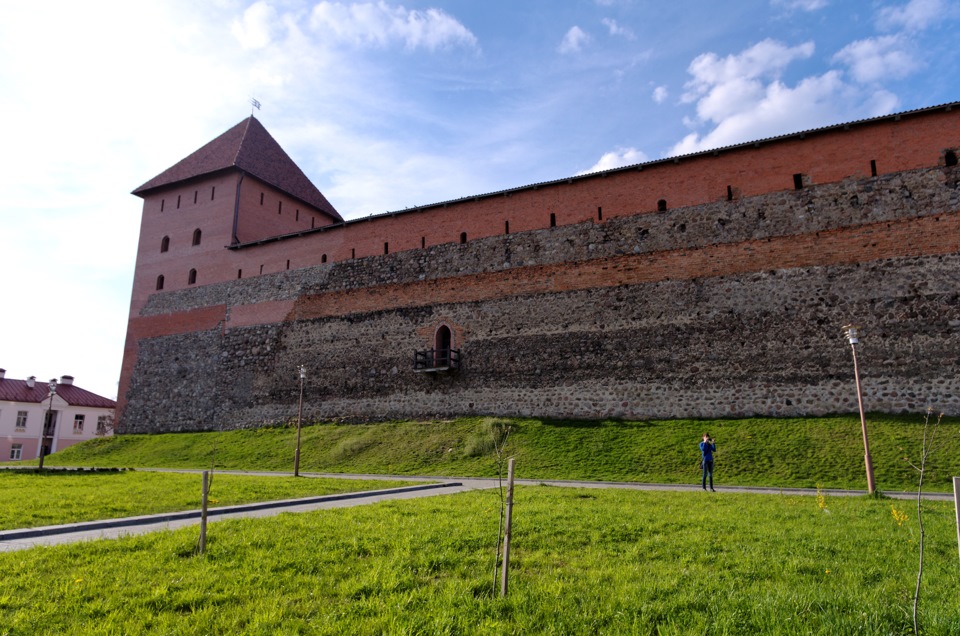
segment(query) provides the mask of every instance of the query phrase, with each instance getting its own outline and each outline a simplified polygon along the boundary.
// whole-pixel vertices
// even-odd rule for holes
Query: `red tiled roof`
[[[319,190],[315,187],[257,119],[251,116],[134,190],[132,194],[140,196],[158,188],[230,168],[237,168],[326,213],[335,221],[344,220]]]
[[[47,399],[49,395],[48,382],[36,381],[34,387],[30,388],[26,380],[21,380],[2,378],[0,382],[0,401],[39,403]],[[77,386],[57,383],[57,395],[72,406],[104,408],[115,408],[116,404],[113,400],[100,396]]]

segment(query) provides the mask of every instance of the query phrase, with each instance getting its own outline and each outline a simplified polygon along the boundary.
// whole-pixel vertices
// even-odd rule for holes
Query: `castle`
[[[886,412],[918,411],[930,404],[951,414],[960,413],[960,167],[960,103],[954,103],[346,221],[252,116],[137,189],[143,212],[118,403],[120,433],[250,427],[295,417],[301,364],[306,368],[304,418],[362,420],[480,414],[583,418],[648,418],[812,415],[856,411],[850,351],[840,327],[852,322],[862,326],[861,364],[866,408]]]

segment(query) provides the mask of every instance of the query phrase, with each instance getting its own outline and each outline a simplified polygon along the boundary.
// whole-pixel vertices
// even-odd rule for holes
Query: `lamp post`
[[[56,394],[57,384],[56,379],[51,379],[48,384],[49,394],[49,403],[42,427],[40,443],[40,450],[38,470],[43,470],[44,458],[46,454],[45,449],[44,442],[47,437],[47,422],[51,423],[50,437],[51,439],[55,436],[56,420],[51,421],[52,403]]]
[[[306,369],[304,365],[300,365],[299,369],[300,387],[297,426],[297,439],[295,457],[294,476],[299,477],[299,469],[301,446],[301,431],[302,411],[303,401],[304,383],[306,376]]]
[[[847,325],[842,327],[851,346],[853,358],[857,395],[861,424],[862,434],[864,445],[864,457],[867,477],[868,491],[871,495],[875,493],[875,483],[866,427],[865,417],[856,351],[856,346],[859,342],[858,333],[859,327],[854,325]]]

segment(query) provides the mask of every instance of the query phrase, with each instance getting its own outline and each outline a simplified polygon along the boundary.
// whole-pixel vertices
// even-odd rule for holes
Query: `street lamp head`
[[[861,327],[854,325],[847,325],[842,328],[843,329],[848,340],[850,345],[855,345],[859,343],[858,332]]]
[[[300,365],[299,370],[299,376],[302,381],[306,378],[306,369],[304,365]]]
[[[48,386],[50,394],[56,394],[57,384],[57,380],[54,378],[49,381]]]

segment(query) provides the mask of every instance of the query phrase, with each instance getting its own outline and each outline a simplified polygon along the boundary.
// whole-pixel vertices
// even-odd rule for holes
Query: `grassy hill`
[[[858,416],[841,416],[828,418],[646,421],[589,421],[518,419],[462,418],[450,421],[396,422],[369,424],[317,424],[303,427],[301,471],[452,476],[491,476],[497,474],[493,437],[507,425],[506,454],[517,458],[517,477],[532,479],[578,479],[672,483],[691,483],[699,480],[697,443],[705,430],[717,439],[716,480],[719,485],[757,485],[783,487],[865,488],[863,449]],[[77,445],[48,457],[47,465],[205,468],[214,462],[219,469],[292,471],[296,434],[294,426],[220,432],[114,436]],[[923,431],[923,416],[869,416],[868,431],[879,490],[916,490],[917,474],[902,458],[918,459]],[[950,490],[952,476],[960,474],[960,422],[944,419],[937,434],[942,446],[930,463],[924,487],[931,490]]]

